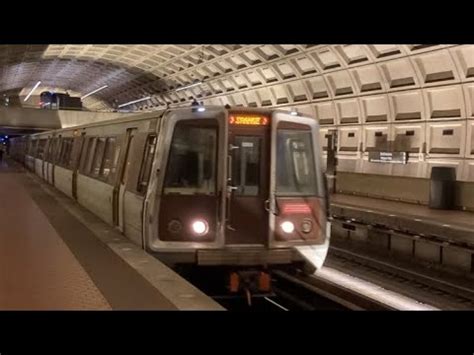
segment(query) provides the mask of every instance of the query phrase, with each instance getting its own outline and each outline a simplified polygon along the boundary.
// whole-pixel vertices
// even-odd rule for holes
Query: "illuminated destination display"
[[[233,115],[229,117],[229,123],[233,125],[268,125],[269,121],[270,120],[266,117],[251,115]]]

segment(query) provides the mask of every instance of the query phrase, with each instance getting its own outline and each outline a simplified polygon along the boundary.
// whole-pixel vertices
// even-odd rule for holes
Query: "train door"
[[[126,130],[124,156],[121,162],[121,166],[119,172],[119,177],[114,188],[113,197],[114,206],[113,209],[113,217],[114,223],[123,233],[124,229],[124,221],[125,213],[124,202],[126,187],[127,180],[129,172],[129,168],[131,163],[130,158],[130,152],[132,151],[132,147],[137,129],[135,128],[130,128]]]
[[[45,156],[43,163],[43,177],[46,182],[49,182],[49,174],[48,174],[52,151],[53,143],[53,137],[50,137],[48,140]]]
[[[266,245],[268,233],[268,213],[267,208],[269,193],[269,171],[270,151],[269,142],[270,132],[267,118],[261,117],[264,124],[252,126],[248,125],[236,125],[235,116],[230,116],[229,135],[228,165],[229,169],[228,176],[229,177],[227,210],[226,237],[226,244],[245,245]]]
[[[46,162],[46,178],[47,182],[53,185],[54,185],[54,170],[55,156],[58,138],[57,140],[57,137],[52,137],[50,140]]]
[[[85,142],[85,138],[86,132],[82,132],[80,137],[78,137],[79,141],[77,150],[78,154],[73,148],[71,153],[73,156],[72,161],[73,159],[73,166],[71,166],[72,171],[73,169],[72,182],[72,192],[73,198],[77,200],[77,182],[78,174],[80,166],[80,163],[82,159],[82,155],[84,154]]]
[[[46,143],[44,149],[43,157],[41,167],[41,177],[45,180],[47,181],[47,171],[49,158],[50,152],[52,145],[52,137],[49,137],[46,141]]]

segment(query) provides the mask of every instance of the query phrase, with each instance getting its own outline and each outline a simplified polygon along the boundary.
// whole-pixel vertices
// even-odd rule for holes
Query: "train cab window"
[[[106,138],[98,138],[96,144],[95,151],[91,168],[91,174],[94,176],[98,176],[100,171],[104,154],[105,148],[105,144]]]
[[[237,136],[234,141],[237,148],[232,151],[232,184],[237,188],[235,192],[236,195],[245,196],[257,196],[259,193],[260,169],[260,137],[240,136],[242,137]]]
[[[115,146],[116,138],[114,137],[110,137],[106,139],[105,147],[105,151],[102,166],[100,170],[100,177],[106,180],[110,173],[115,171],[116,163],[118,158],[116,152]],[[115,154],[115,159],[113,158]]]
[[[311,131],[289,130],[278,130],[277,137],[277,157],[276,172],[277,176],[276,187],[276,191],[277,195],[286,196],[312,196],[317,195],[316,173],[315,166]]]
[[[144,156],[139,176],[138,184],[137,189],[138,192],[143,193],[147,190],[147,187],[149,182],[150,176],[156,144],[157,138],[155,135],[150,135],[147,140],[145,148]]]
[[[176,124],[171,144],[165,179],[164,190],[164,194],[202,194],[211,195],[215,194],[216,188],[216,177],[217,169],[216,165],[217,145],[217,120],[210,119],[208,120],[189,120],[181,121]]]

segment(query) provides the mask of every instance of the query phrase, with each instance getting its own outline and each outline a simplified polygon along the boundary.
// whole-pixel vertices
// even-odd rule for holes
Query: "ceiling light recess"
[[[105,85],[88,93],[81,97],[82,100],[89,96],[94,94],[108,87],[108,85]]]
[[[151,99],[151,98],[152,97],[148,96],[140,99],[135,100],[122,104],[118,105],[118,108],[120,108],[133,104],[144,101]]]
[[[41,81],[38,81],[28,94],[25,98],[24,101],[25,102],[29,99],[32,94],[41,83]]]
[[[175,90],[177,92],[188,89],[192,87],[198,86],[204,83],[200,81],[198,82],[184,86],[185,87],[181,87]]]

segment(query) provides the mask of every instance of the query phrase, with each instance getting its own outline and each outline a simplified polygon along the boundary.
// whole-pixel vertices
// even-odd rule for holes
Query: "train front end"
[[[172,111],[163,117],[155,166],[157,174],[148,193],[145,214],[145,243],[148,249],[176,262],[221,266],[237,270],[269,270],[280,267],[297,266],[310,274],[323,265],[329,245],[330,226],[327,216],[327,197],[321,163],[318,127],[316,120],[280,111],[253,109],[228,109],[198,106]]]

